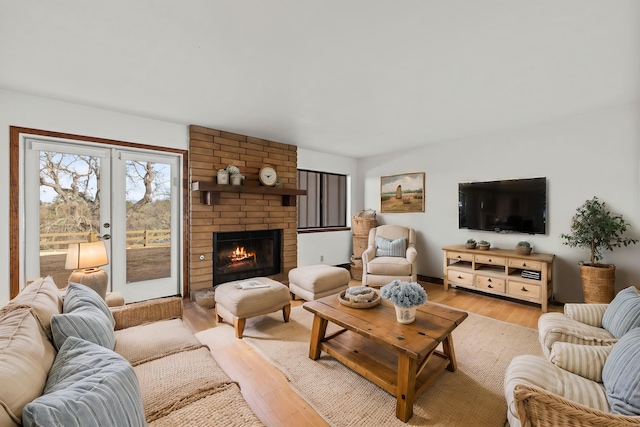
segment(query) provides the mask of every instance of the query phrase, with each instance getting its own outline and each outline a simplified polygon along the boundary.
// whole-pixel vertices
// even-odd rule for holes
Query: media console
[[[517,255],[514,250],[496,249],[483,250],[475,249],[468,249],[464,245],[444,247],[444,290],[447,291],[449,286],[473,289],[490,294],[499,295],[540,304],[543,312],[547,312],[547,305],[553,291],[552,280],[552,271],[554,255],[533,252],[528,255]]]

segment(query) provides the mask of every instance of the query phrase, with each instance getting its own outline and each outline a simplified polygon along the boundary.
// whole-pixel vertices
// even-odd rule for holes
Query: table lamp
[[[65,269],[74,269],[67,281],[82,284],[91,288],[105,299],[108,286],[108,276],[105,271],[97,267],[105,265],[109,263],[105,241],[99,241],[88,243],[75,243],[69,245],[66,258]]]

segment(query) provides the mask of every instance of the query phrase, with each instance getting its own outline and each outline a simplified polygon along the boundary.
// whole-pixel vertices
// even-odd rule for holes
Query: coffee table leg
[[[326,330],[328,321],[317,315],[314,315],[314,317],[311,334],[310,343],[309,357],[313,360],[317,360],[320,356],[320,344],[325,335]]]
[[[402,354],[398,354],[398,372],[396,398],[397,398],[396,413],[397,418],[407,423],[413,414],[413,405],[415,398],[416,379],[417,361]]]
[[[443,346],[443,353],[448,356],[449,360],[449,364],[447,367],[448,371],[455,372],[457,368],[457,364],[455,354],[453,340],[452,335],[448,335],[442,342]]]

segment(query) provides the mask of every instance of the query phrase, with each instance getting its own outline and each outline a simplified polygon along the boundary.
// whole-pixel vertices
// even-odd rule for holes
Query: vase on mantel
[[[414,322],[416,314],[417,306],[413,306],[406,308],[394,305],[396,313],[397,321],[403,324],[409,324]]]
[[[230,181],[231,185],[241,185],[243,177],[242,175],[238,174],[231,174],[230,177]]]
[[[222,185],[229,184],[229,172],[224,169],[219,169],[217,173],[217,183]]]

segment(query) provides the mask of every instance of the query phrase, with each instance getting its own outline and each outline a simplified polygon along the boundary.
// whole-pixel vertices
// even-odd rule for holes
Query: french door
[[[182,215],[181,196],[181,155],[52,138],[27,137],[24,144],[23,206],[21,230],[24,241],[24,278],[28,280],[50,274],[58,285],[65,284],[71,271],[64,269],[67,248],[70,244],[104,240],[108,252],[109,264],[100,267],[109,274],[109,290],[121,292],[127,302],[131,302],[179,294],[181,289]]]

